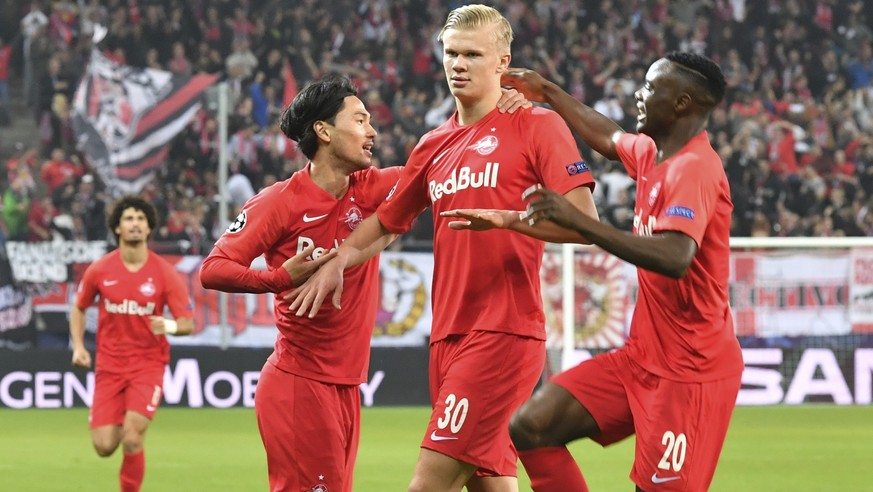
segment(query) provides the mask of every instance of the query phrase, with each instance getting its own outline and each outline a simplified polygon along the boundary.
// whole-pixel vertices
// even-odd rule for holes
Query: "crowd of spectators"
[[[449,10],[463,2],[431,0],[303,0],[292,2],[257,0],[61,0],[30,3],[22,9],[18,34],[0,37],[0,126],[20,118],[33,118],[40,131],[3,157],[7,169],[0,174],[0,239],[50,239],[54,227],[75,238],[104,239],[103,214],[111,195],[76,147],[69,121],[71,99],[91,52],[91,35],[97,24],[109,27],[101,48],[118,61],[185,74],[214,72],[231,87],[229,199],[235,209],[261,188],[288,176],[307,162],[276,126],[288,90],[332,70],[352,76],[379,132],[373,160],[380,166],[402,165],[420,135],[444,121],[454,108],[444,80],[436,36]],[[733,236],[873,236],[873,2],[848,0],[499,0],[490,2],[509,18],[515,33],[512,65],[534,68],[630,131],[637,122],[634,95],[650,63],[668,51],[679,49],[704,53],[720,63],[728,80],[727,98],[710,119],[709,133],[725,164],[735,205]],[[202,110],[173,142],[169,158],[143,192],[156,203],[163,221],[154,239],[179,246],[185,253],[205,254],[225,225],[217,223],[217,110],[208,96]],[[629,229],[633,221],[634,184],[621,167],[582,147],[598,182],[596,199],[603,220]],[[428,244],[432,228],[425,218],[400,243],[409,247]],[[10,114],[7,83],[17,84],[30,112]]]

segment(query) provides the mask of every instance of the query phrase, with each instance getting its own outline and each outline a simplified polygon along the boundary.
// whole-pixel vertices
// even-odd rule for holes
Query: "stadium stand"
[[[101,49],[117,61],[185,74],[214,73],[231,86],[230,151],[234,179],[249,182],[254,192],[304,166],[306,160],[282,137],[274,123],[289,92],[328,70],[351,74],[380,131],[374,158],[380,166],[401,165],[420,135],[444,119],[454,109],[443,80],[436,35],[448,11],[462,2],[429,0],[240,1],[124,0],[60,1],[8,2],[0,17],[0,160],[7,165],[0,175],[0,245],[12,239],[46,239],[47,227],[72,238],[105,239],[102,213],[111,197],[77,145],[70,123],[71,99],[91,55],[91,35],[98,24],[109,28]],[[710,122],[710,136],[723,157],[732,188],[735,207],[734,236],[865,236],[873,234],[873,3],[856,0],[595,0],[501,0],[493,3],[511,20],[515,33],[513,65],[534,68],[569,90],[573,95],[633,129],[636,114],[633,93],[645,67],[664,52],[677,49],[701,52],[720,62],[730,84],[727,97]],[[218,192],[215,96],[207,92],[202,110],[174,140],[166,162],[144,192],[157,205],[164,223],[155,237],[159,249],[176,253],[206,254],[225,224],[218,224],[215,196]],[[621,166],[609,165],[583,147],[599,181],[596,197],[602,219],[627,227],[634,194]],[[399,242],[399,247],[426,249],[433,230],[425,219]]]

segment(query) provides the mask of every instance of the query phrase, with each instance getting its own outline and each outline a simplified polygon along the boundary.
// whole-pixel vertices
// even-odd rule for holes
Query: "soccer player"
[[[707,491],[713,477],[740,386],[743,363],[728,301],[730,219],[733,207],[723,165],[705,130],[710,113],[722,100],[726,84],[720,68],[706,57],[692,53],[672,52],[650,65],[643,85],[635,94],[639,113],[636,134],[625,133],[614,122],[574,99],[553,83],[528,70],[511,70],[503,80],[533,100],[548,102],[593,149],[612,160],[620,160],[637,184],[633,235],[598,222],[582,214],[555,191],[544,189],[533,191],[526,215],[533,224],[545,219],[579,233],[607,251],[638,266],[639,294],[626,344],[617,350],[599,355],[560,374],[542,386],[513,417],[510,432],[535,491],[587,490],[582,474],[565,446],[571,440],[587,437],[605,446],[636,434],[635,460],[630,476],[638,490]]]
[[[257,420],[267,456],[270,486],[272,491],[325,490],[350,491],[360,429],[360,395],[358,385],[367,379],[370,339],[375,320],[378,285],[378,257],[346,272],[346,280],[356,293],[347,310],[324,309],[311,320],[290,315],[289,302],[278,295],[306,279],[318,267],[333,256],[332,252],[385,198],[398,179],[401,167],[375,169],[371,163],[373,146],[377,134],[356,89],[347,77],[330,75],[306,85],[282,115],[281,129],[311,161],[288,179],[268,187],[250,199],[205,260],[200,275],[203,287],[231,292],[276,293],[275,315],[279,331],[274,351],[262,369],[255,398]],[[250,269],[252,260],[263,254],[266,260],[267,271]]]
[[[369,260],[394,235],[408,230],[419,212],[432,205],[435,214],[433,305],[429,375],[433,409],[409,490],[458,491],[466,484],[469,490],[517,491],[517,457],[507,432],[511,413],[530,397],[541,375],[545,359],[545,334],[539,273],[544,247],[542,240],[584,242],[579,235],[543,221],[532,228],[516,214],[505,217],[502,225],[528,235],[502,230],[478,233],[448,227],[449,219],[439,213],[476,205],[523,210],[522,191],[538,182],[560,191],[583,214],[597,218],[590,190],[594,182],[567,126],[556,113],[537,107],[508,114],[500,112],[500,77],[510,63],[511,26],[494,8],[472,4],[452,10],[441,33],[445,74],[458,110],[447,122],[422,137],[410,156],[393,194],[338,247],[337,256],[322,266],[305,285],[295,291],[291,307],[298,316],[321,316],[321,302],[332,292],[334,306],[339,308],[344,285],[343,272]],[[454,215],[457,228],[491,227],[489,222],[481,217]],[[341,312],[355,308],[359,295],[347,296]]]
[[[85,271],[70,313],[70,330],[73,349],[72,362],[74,366],[91,367],[92,358],[84,343],[86,309],[100,296],[96,350],[95,389],[89,417],[92,441],[98,456],[109,457],[122,443],[124,455],[120,471],[120,488],[123,492],[140,490],[145,470],[144,443],[145,434],[161,400],[164,372],[169,359],[169,345],[165,335],[187,335],[193,331],[193,313],[188,291],[173,265],[148,249],[147,240],[157,225],[157,211],[148,201],[136,196],[124,196],[116,202],[108,219],[108,226],[116,236],[118,248],[91,264]],[[175,319],[163,318],[167,306]]]

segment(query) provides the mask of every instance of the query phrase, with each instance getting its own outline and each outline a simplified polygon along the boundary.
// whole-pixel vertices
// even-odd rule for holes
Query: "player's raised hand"
[[[497,105],[499,112],[512,114],[517,110],[521,108],[529,108],[534,105],[520,93],[514,89],[502,89],[502,94],[500,99],[498,100]]]
[[[546,99],[544,93],[545,87],[548,81],[536,72],[532,70],[521,68],[510,68],[501,75],[501,87],[515,89],[530,101],[541,102],[545,102]]]
[[[290,310],[295,312],[295,316],[304,316],[308,314],[308,318],[314,318],[328,294],[333,293],[332,302],[334,307],[339,310],[341,306],[340,302],[343,289],[343,274],[344,268],[338,258],[332,258],[317,271],[302,285],[284,297],[288,299],[294,299],[290,305]]]
[[[526,190],[523,196],[523,200],[530,200],[525,212],[521,215],[520,220],[527,220],[529,225],[534,226],[539,220],[548,220],[567,229],[573,229],[575,224],[583,220],[584,214],[563,196],[549,189],[534,186]]]
[[[519,211],[488,209],[454,209],[456,210],[445,211],[440,213],[440,217],[459,218],[463,220],[451,221],[448,224],[449,228],[457,230],[464,230],[483,231],[493,229],[506,229],[519,220]]]
[[[315,250],[315,245],[310,245],[300,252],[291,258],[287,259],[281,266],[287,271],[295,286],[301,286],[312,274],[336,255],[336,251],[334,250],[322,255],[310,261],[307,260]]]
[[[72,365],[79,367],[90,368],[92,361],[91,356],[88,350],[84,348],[74,348],[72,356]]]

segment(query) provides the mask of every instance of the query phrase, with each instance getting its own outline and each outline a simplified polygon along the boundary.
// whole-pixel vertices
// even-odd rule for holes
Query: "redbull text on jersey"
[[[468,188],[476,188],[487,187],[496,188],[499,168],[499,163],[495,162],[488,162],[484,170],[477,172],[472,172],[470,168],[465,166],[453,171],[448,179],[441,183],[434,181],[429,181],[429,192],[432,203],[435,202],[444,195],[450,195]]]
[[[638,213],[634,215],[633,227],[637,235],[642,236],[652,236],[657,220],[654,216],[649,216],[646,224],[642,224],[641,215]]]
[[[106,313],[119,314],[126,314],[140,316],[152,315],[155,311],[155,302],[149,302],[143,306],[139,305],[138,301],[125,299],[120,303],[113,303],[107,299],[104,299],[104,305]]]
[[[310,257],[306,258],[309,260],[313,260],[318,258],[324,254],[334,251],[339,248],[340,242],[336,239],[334,239],[334,244],[332,248],[328,249],[321,247],[316,247]],[[303,236],[299,236],[298,241],[297,252],[298,254],[307,248],[315,244],[313,239]]]

